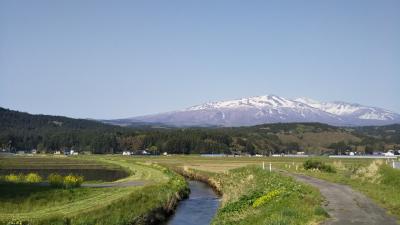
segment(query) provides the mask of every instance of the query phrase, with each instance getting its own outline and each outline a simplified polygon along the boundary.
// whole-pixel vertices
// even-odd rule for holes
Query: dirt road
[[[303,175],[293,174],[289,174],[292,176],[298,181],[309,184],[319,189],[326,201],[326,203],[324,207],[331,217],[324,225],[396,225],[396,219],[392,216],[388,215],[385,210],[376,204],[371,200],[362,194],[345,185],[337,184]]]

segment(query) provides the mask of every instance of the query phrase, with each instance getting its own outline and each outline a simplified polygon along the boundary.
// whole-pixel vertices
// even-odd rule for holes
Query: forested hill
[[[99,122],[90,120],[82,119],[74,119],[62,116],[38,115],[34,115],[27,113],[6,109],[0,107],[0,123],[1,129],[26,129],[30,130],[53,129],[74,129],[72,130],[104,129],[115,128],[116,126],[107,125]]]
[[[0,148],[4,149],[23,150],[39,149],[40,150],[58,150],[64,148],[70,148],[75,146],[82,150],[96,152],[106,152],[113,151],[114,143],[116,143],[115,138],[118,133],[127,132],[127,129],[117,126],[108,125],[95,121],[83,119],[74,119],[62,116],[34,115],[27,113],[10,110],[0,107]]]
[[[154,128],[143,126],[139,128],[132,128],[109,125],[96,121],[81,119],[75,119],[59,116],[36,115],[0,108],[0,149],[15,151],[36,149],[43,152],[52,152],[56,150],[71,149],[96,153],[116,153],[126,150],[138,151],[146,149],[155,155],[163,152],[174,153],[246,153],[255,154],[292,153],[303,151],[316,154],[335,153],[350,151],[369,152],[397,148],[400,143],[400,125],[395,125],[376,127],[343,128],[317,123],[288,123],[268,124],[248,127],[222,128]]]

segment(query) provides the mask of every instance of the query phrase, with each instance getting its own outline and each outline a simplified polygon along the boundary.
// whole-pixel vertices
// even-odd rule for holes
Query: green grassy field
[[[132,222],[139,224],[145,224],[145,219],[149,212],[156,210],[171,210],[171,201],[176,201],[179,192],[187,192],[187,185],[182,177],[169,170],[159,166],[141,162],[137,163],[136,160],[119,157],[106,156],[80,157],[78,161],[70,158],[63,159],[46,156],[37,158],[18,158],[2,159],[1,168],[16,166],[21,162],[27,163],[25,167],[40,167],[40,162],[45,167],[51,165],[56,168],[55,164],[62,166],[64,162],[74,167],[85,168],[92,163],[108,167],[121,167],[129,171],[130,176],[114,182],[135,181],[148,181],[146,186],[133,187],[87,188],[63,189],[37,185],[4,183],[0,185],[0,224],[7,224],[14,220],[29,224],[128,224]],[[30,161],[35,162],[30,165]]]
[[[203,171],[218,172],[225,172],[229,170],[249,165],[255,165],[262,166],[263,162],[267,168],[271,162],[273,168],[277,169],[277,168],[281,169],[287,167],[295,168],[296,164],[300,168],[305,160],[310,159],[308,158],[270,157],[204,157],[196,155],[190,155],[188,156],[172,156],[150,157],[135,157],[135,160],[139,162],[149,162],[178,167],[185,167]],[[367,165],[374,160],[368,159],[342,159],[342,163],[346,165]],[[326,157],[312,157],[312,159],[317,159],[330,164],[337,160]]]

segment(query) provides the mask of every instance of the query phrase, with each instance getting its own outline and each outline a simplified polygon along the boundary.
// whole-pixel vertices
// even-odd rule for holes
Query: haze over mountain
[[[319,122],[333,125],[346,126],[383,125],[396,123],[400,123],[400,115],[392,111],[376,107],[366,106],[358,104],[338,101],[330,102],[321,102],[311,99],[303,97],[302,98],[290,99],[273,95],[266,95],[232,100],[211,102],[190,107],[186,109],[158,114],[135,117],[123,119],[105,121],[108,123],[123,125],[127,125],[141,123],[152,123],[176,126],[248,126],[268,123],[289,122]]]

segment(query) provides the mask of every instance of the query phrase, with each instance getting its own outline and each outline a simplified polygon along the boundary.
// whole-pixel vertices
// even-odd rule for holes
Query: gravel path
[[[292,176],[298,181],[309,184],[319,189],[326,201],[324,208],[329,214],[332,217],[323,224],[325,225],[396,225],[396,219],[392,216],[388,215],[385,210],[376,204],[370,199],[360,193],[355,191],[348,186],[334,183],[303,175],[295,174],[289,174]]]

